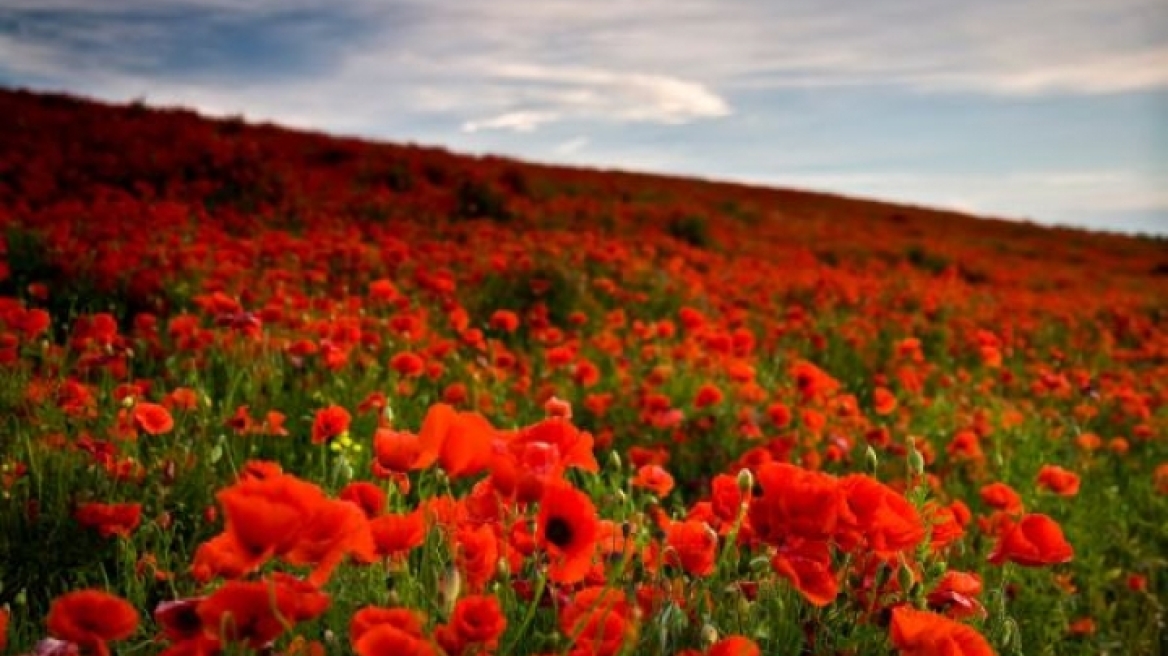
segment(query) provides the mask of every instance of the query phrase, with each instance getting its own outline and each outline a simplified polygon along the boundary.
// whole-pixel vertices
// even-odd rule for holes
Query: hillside
[[[205,118],[190,111],[107,105],[56,95],[0,91],[0,151],[0,492],[0,643],[22,654],[47,635],[92,654],[125,639],[128,653],[317,653],[824,654],[1152,654],[1165,647],[1162,604],[1168,585],[1168,475],[1168,241],[1039,226],[830,195],[625,172],[570,169]]]

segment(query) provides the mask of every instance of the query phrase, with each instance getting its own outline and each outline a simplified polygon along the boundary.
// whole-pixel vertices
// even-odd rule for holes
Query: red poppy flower
[[[787,536],[813,540],[827,539],[835,534],[842,521],[847,525],[853,518],[847,504],[847,498],[837,479],[827,474],[809,471],[787,463],[768,462],[759,468],[756,479],[762,490],[762,495],[752,500],[749,512],[750,522],[759,536],[772,544],[781,544]]]
[[[312,619],[322,614],[329,607],[329,597],[311,585],[282,574],[275,574],[269,579],[257,581],[229,581],[202,602],[196,611],[203,625],[223,642],[245,643],[254,649],[265,649],[273,640],[298,623]]]
[[[515,331],[518,327],[520,322],[517,314],[508,310],[496,310],[492,315],[490,319],[489,324],[492,329],[510,333]]]
[[[106,643],[130,637],[137,630],[139,617],[137,611],[124,599],[100,590],[84,590],[64,594],[53,601],[46,621],[49,632],[53,637],[75,644],[100,656],[108,656],[110,652]]]
[[[355,481],[343,488],[338,495],[339,500],[348,501],[355,504],[360,508],[367,518],[373,518],[379,515],[384,511],[387,500],[385,492],[379,486],[363,481]]]
[[[339,436],[350,428],[351,414],[343,407],[332,405],[317,412],[312,427],[311,439],[314,444],[324,444]]]
[[[368,606],[357,611],[352,617],[349,624],[350,640],[355,643],[371,630],[379,626],[386,625],[396,628],[410,635],[421,638],[425,619],[421,613],[412,609],[404,608],[387,608],[372,606]]]
[[[418,440],[419,453],[412,466],[413,469],[425,469],[438,460],[449,477],[456,478],[472,475],[486,469],[490,462],[495,431],[488,421],[478,413],[457,411],[447,404],[439,403],[430,407],[419,432]]]
[[[650,464],[640,467],[632,481],[632,485],[649,491],[660,498],[667,496],[674,486],[674,478],[661,466],[654,464]]]
[[[919,611],[907,606],[899,606],[893,609],[890,630],[893,645],[899,652],[900,656],[993,656],[994,652],[984,637],[973,628],[937,614],[925,611]]]
[[[127,537],[139,526],[141,518],[141,504],[135,503],[109,504],[91,502],[84,504],[77,509],[74,515],[78,522],[84,526],[97,529],[101,537],[110,537],[114,536]]]
[[[897,398],[886,387],[877,387],[873,393],[873,403],[875,411],[879,415],[887,415],[895,411],[897,404]]]
[[[376,465],[386,472],[397,472],[402,473],[410,471],[418,459],[420,452],[420,445],[418,437],[410,433],[395,431],[388,428],[378,428],[374,435],[374,453],[376,460]]]
[[[499,541],[491,525],[485,523],[476,527],[466,526],[460,527],[455,537],[456,545],[456,562],[459,569],[465,577],[468,589],[474,592],[481,591],[494,576],[497,570],[499,554]]]
[[[978,615],[985,617],[985,609],[975,597],[982,591],[982,580],[975,574],[951,570],[946,572],[927,597],[928,604],[931,608],[945,613],[951,617],[958,619]]]
[[[390,654],[397,656],[435,656],[437,652],[431,643],[420,637],[409,633],[389,624],[382,624],[374,627],[360,636],[352,640],[354,652],[360,656],[384,656]]]
[[[150,435],[160,435],[170,432],[174,426],[174,421],[170,413],[164,406],[152,403],[140,402],[133,407],[133,419],[136,426]]]
[[[830,550],[826,542],[818,541],[802,541],[795,545],[780,549],[772,559],[772,565],[777,573],[785,578],[811,603],[816,606],[824,606],[834,602],[838,593],[838,580],[836,575],[831,569],[831,559]]]
[[[388,514],[377,517],[369,522],[371,531],[378,555],[382,557],[403,555],[410,550],[422,545],[425,539],[425,519],[420,509],[405,515],[393,514]]]
[[[418,377],[424,370],[425,366],[425,362],[421,357],[414,353],[408,351],[399,353],[393,356],[390,361],[390,367],[399,374],[405,377]]]
[[[986,505],[1011,514],[1019,514],[1023,512],[1023,506],[1021,498],[1010,486],[1000,482],[996,482],[983,487],[980,492],[981,499]]]
[[[1037,476],[1037,483],[1040,488],[1046,489],[1060,496],[1068,497],[1077,495],[1080,485],[1080,480],[1079,476],[1061,467],[1053,465],[1043,465]]]
[[[562,634],[573,637],[575,641],[571,654],[591,654],[612,656],[620,652],[635,629],[629,621],[632,609],[629,601],[618,588],[593,586],[581,590],[560,610],[559,624]]]
[[[760,648],[753,640],[739,635],[732,635],[721,639],[710,647],[707,656],[760,656]]]
[[[481,644],[492,650],[496,647],[498,639],[506,628],[507,622],[496,597],[489,595],[472,595],[460,599],[455,606],[450,622],[462,644]]]
[[[1073,557],[1073,548],[1065,539],[1059,524],[1045,514],[1026,514],[1017,523],[1007,519],[1002,529],[997,543],[989,558],[989,563],[1000,564],[1008,560],[1023,566],[1034,567],[1069,562]]]
[[[713,573],[716,563],[718,540],[717,534],[703,521],[687,520],[682,522],[675,522],[666,531],[666,544],[673,549],[667,553],[667,560],[676,561],[689,575],[701,577]]]
[[[718,404],[722,401],[723,395],[720,389],[711,383],[704,383],[698,390],[695,397],[694,404],[697,409],[701,409]]]
[[[924,525],[917,511],[904,496],[869,476],[861,474],[844,477],[840,483],[847,495],[847,503],[856,521],[846,529],[851,542],[862,542],[878,554],[887,555],[913,548],[923,540],[926,533]]]
[[[537,520],[536,544],[547,550],[551,560],[549,575],[552,581],[566,584],[575,583],[583,579],[591,565],[598,534],[598,519],[595,507],[588,495],[575,489],[564,480],[546,482]]]

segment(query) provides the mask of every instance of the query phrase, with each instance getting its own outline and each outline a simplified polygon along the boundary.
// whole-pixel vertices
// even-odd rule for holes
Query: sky
[[[836,0],[547,0],[355,0],[324,2],[309,0],[0,0],[0,85],[167,106],[181,105],[216,115],[237,115],[323,131],[563,164],[693,175],[951,208],[998,217],[1168,236],[1168,3],[1164,0]]]

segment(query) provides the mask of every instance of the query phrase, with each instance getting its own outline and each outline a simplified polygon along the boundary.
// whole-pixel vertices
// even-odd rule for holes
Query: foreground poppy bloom
[[[537,521],[536,545],[548,551],[550,558],[549,577],[554,582],[568,584],[578,582],[584,578],[591,564],[597,541],[599,522],[595,506],[586,494],[577,490],[565,481],[558,480],[545,483]]]
[[[994,652],[984,637],[973,628],[933,613],[925,611],[919,611],[907,606],[899,606],[893,609],[890,632],[893,645],[899,652],[900,656],[993,656]]]
[[[707,656],[759,656],[761,652],[759,646],[752,640],[743,636],[737,635],[732,635],[722,639],[710,647]]]
[[[823,540],[833,536],[840,524],[849,525],[854,521],[847,503],[845,492],[835,477],[823,473],[811,471],[786,463],[770,462],[759,468],[757,478],[763,494],[752,501],[749,511],[751,524],[760,537],[773,544],[781,544],[788,536],[810,540]]]
[[[197,614],[203,626],[208,628],[222,642],[245,643],[254,649],[263,649],[279,636],[299,622],[310,620],[322,614],[329,607],[329,597],[311,585],[284,574],[275,574],[269,580],[251,581],[229,581],[198,605]]]
[[[421,637],[412,634],[390,624],[382,624],[374,627],[356,639],[352,641],[354,652],[360,656],[383,656],[391,654],[395,656],[434,656],[438,653],[433,645]]]
[[[418,454],[412,465],[412,469],[425,469],[437,461],[451,478],[459,478],[475,474],[489,467],[492,451],[492,444],[495,431],[485,417],[473,412],[457,412],[453,407],[440,402],[430,407],[419,431],[418,440]]]
[[[836,575],[831,569],[831,555],[827,542],[807,541],[792,547],[782,549],[772,557],[772,565],[776,572],[790,582],[804,597],[807,601],[816,606],[826,606],[835,600],[839,591],[839,583]]]
[[[84,590],[64,594],[53,601],[47,620],[48,631],[53,637],[72,643],[99,656],[109,656],[108,642],[128,638],[136,631],[139,619],[137,611],[124,599],[100,590]]]
[[[704,521],[688,520],[673,523],[667,531],[667,543],[671,550],[667,554],[669,562],[675,561],[688,573],[693,576],[707,576],[715,570],[718,541],[717,535]]]
[[[1024,516],[1016,523],[1010,520],[1003,526],[997,543],[988,560],[995,565],[1010,561],[1029,568],[1068,562],[1073,558],[1073,548],[1066,540],[1059,524],[1049,517],[1041,514],[1029,514]]]
[[[614,588],[595,586],[580,590],[571,601],[560,611],[559,624],[562,634],[574,638],[574,647],[569,653],[575,656],[613,656],[620,653],[630,639],[634,637],[636,629],[630,621],[632,608],[624,593]]]
[[[425,618],[420,612],[406,608],[388,608],[372,606],[368,606],[357,611],[352,617],[349,624],[350,638],[353,643],[357,642],[367,633],[378,626],[389,625],[416,637],[421,637]]]
[[[481,645],[493,650],[497,645],[498,639],[506,629],[507,622],[496,597],[489,595],[472,595],[460,599],[456,604],[450,623],[462,646]]]

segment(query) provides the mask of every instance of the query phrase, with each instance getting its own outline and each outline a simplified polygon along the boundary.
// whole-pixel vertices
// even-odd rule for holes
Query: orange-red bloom
[[[133,421],[138,428],[151,435],[160,435],[170,432],[174,426],[174,421],[170,413],[164,406],[152,403],[140,402],[133,407]]]
[[[984,637],[973,628],[937,614],[925,611],[919,611],[907,606],[899,606],[893,609],[890,630],[893,645],[899,652],[900,656],[993,656],[993,651]]]
[[[665,497],[674,488],[674,478],[663,467],[653,464],[648,464],[639,468],[632,482],[633,486],[648,490],[658,497]]]
[[[1007,520],[1001,531],[997,544],[989,557],[989,563],[1000,564],[1008,560],[1023,566],[1034,567],[1069,562],[1073,557],[1073,549],[1064,537],[1061,527],[1051,518],[1042,514],[1027,514],[1016,523],[1011,520]]]
[[[99,590],[83,590],[64,594],[53,601],[46,621],[49,632],[53,637],[72,643],[99,656],[109,656],[108,642],[128,638],[137,630],[139,617],[137,612],[125,599]]]
[[[716,561],[718,541],[717,535],[704,521],[689,520],[673,523],[667,530],[666,543],[673,550],[667,553],[672,555],[669,560],[674,560],[688,573],[694,576],[706,576],[713,573]]]
[[[198,605],[197,613],[204,629],[221,641],[245,643],[254,649],[262,649],[297,623],[315,618],[323,613],[329,605],[329,598],[313,586],[283,574],[275,574],[270,579],[257,581],[229,581]]]
[[[732,635],[723,638],[710,647],[707,656],[760,656],[760,648],[753,640],[739,635]]]
[[[1053,465],[1043,465],[1037,476],[1037,485],[1058,495],[1067,497],[1074,496],[1079,492],[1080,480],[1079,476],[1061,467]]]
[[[507,625],[506,618],[502,612],[498,599],[491,595],[472,595],[460,599],[455,606],[450,623],[462,645],[481,645],[493,650]]]

